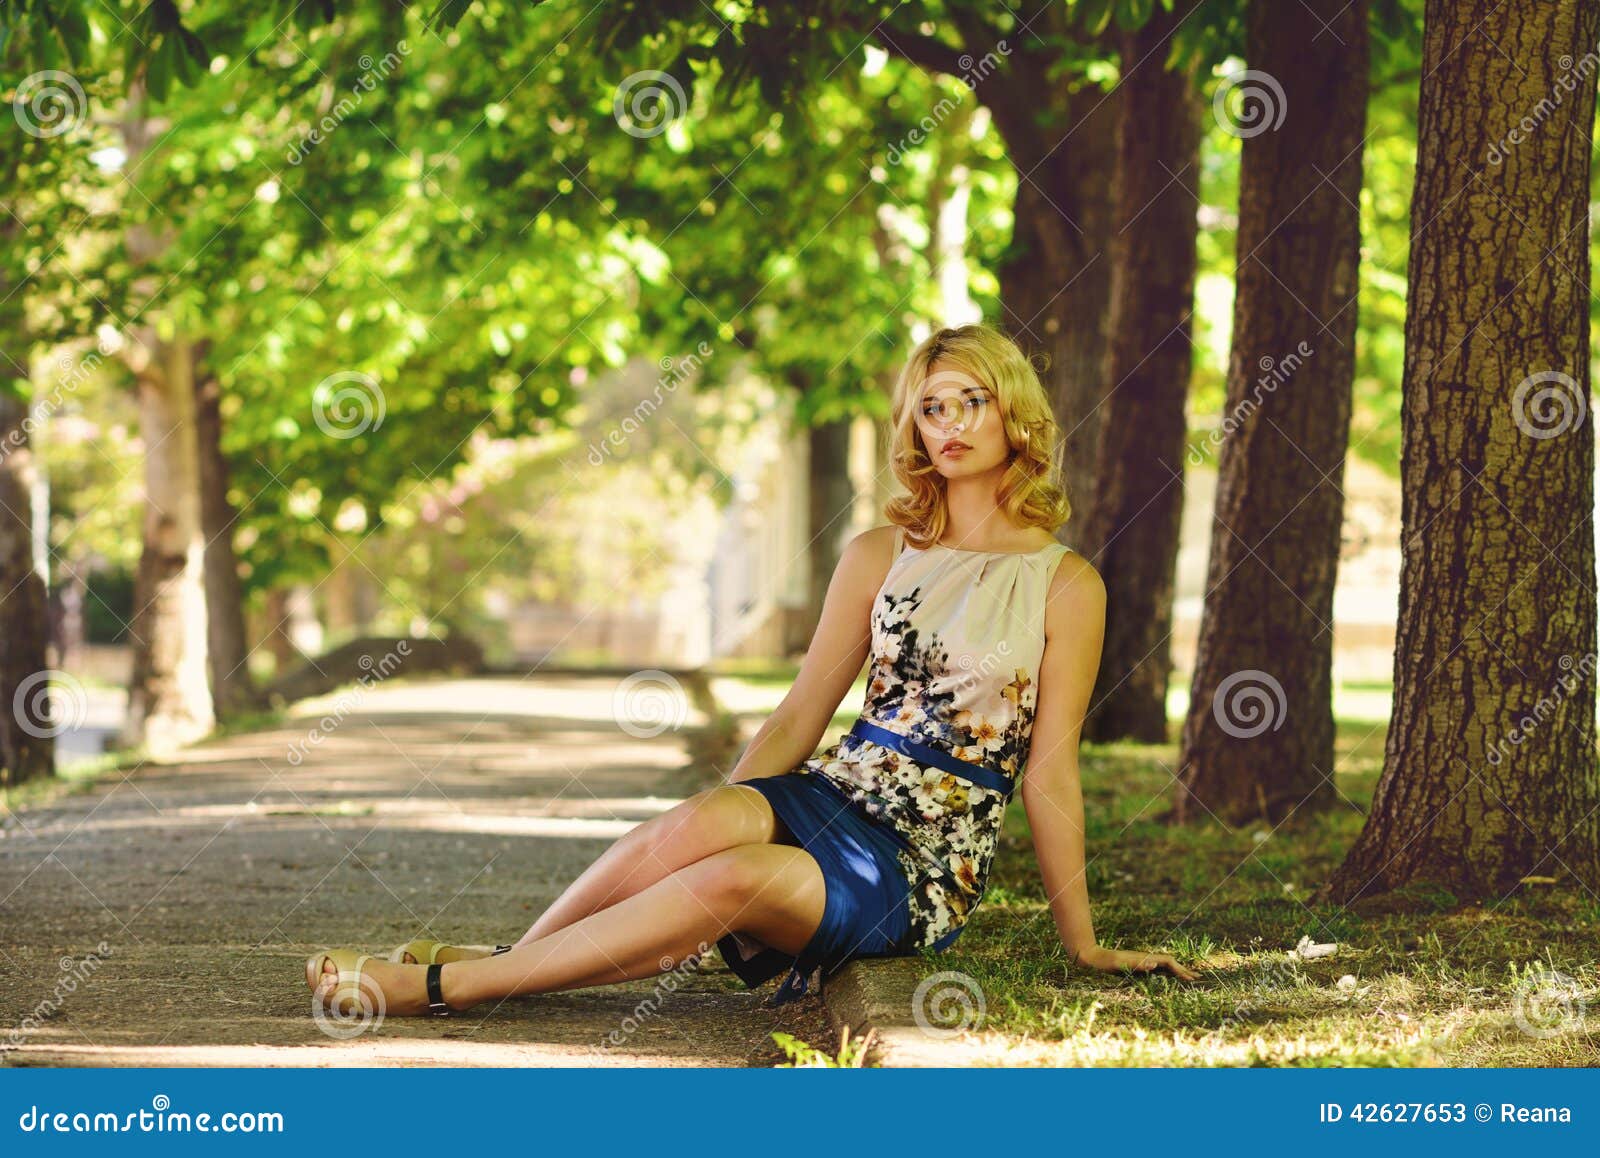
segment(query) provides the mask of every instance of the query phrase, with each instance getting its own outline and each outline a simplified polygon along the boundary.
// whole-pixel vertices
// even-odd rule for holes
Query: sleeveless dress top
[[[1030,553],[972,551],[936,545],[924,549],[906,547],[897,554],[875,600],[871,618],[871,664],[862,718],[921,744],[947,751],[957,758],[997,768],[1020,783],[1028,759],[1044,640],[1046,600],[1056,566],[1070,548],[1056,543]],[[892,827],[908,847],[898,855],[909,886],[910,942],[929,946],[963,926],[984,892],[1007,801],[1005,795],[849,734],[796,769],[827,777],[869,816]]]

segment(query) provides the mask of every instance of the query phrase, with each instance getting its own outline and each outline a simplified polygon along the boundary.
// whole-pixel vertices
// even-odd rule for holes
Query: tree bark
[[[152,754],[163,755],[208,733],[215,721],[207,678],[207,618],[204,582],[204,540],[201,523],[193,347],[180,335],[165,339],[153,319],[130,329],[127,359],[136,381],[145,464],[145,504],[142,553],[135,580],[134,614],[129,626],[133,659],[127,712],[119,738],[123,745],[144,745]],[[161,288],[153,264],[171,242],[142,223],[130,226],[124,239],[135,287],[149,303]],[[129,84],[123,128],[124,151],[130,166],[139,163],[157,127],[146,114],[143,85],[137,78]]]
[[[1252,81],[1261,100],[1245,107],[1262,118],[1238,122],[1243,141],[1234,326],[1206,595],[1180,757],[1180,784],[1173,819],[1276,823],[1298,810],[1311,812],[1333,803],[1334,732],[1331,706],[1332,610],[1343,510],[1342,480],[1350,417],[1358,282],[1359,216],[1368,62],[1367,1],[1315,0],[1286,4],[1257,0],[1250,7],[1246,54],[1251,68],[1274,81]]]
[[[259,706],[262,701],[252,682],[248,665],[249,650],[243,608],[243,591],[234,550],[234,524],[239,516],[228,499],[229,469],[222,448],[221,384],[207,366],[208,342],[195,349],[193,365],[201,524],[204,541],[204,585],[207,616],[207,656],[214,713],[218,719],[227,719]]]
[[[1592,54],[1600,24],[1597,0],[1497,7],[1489,0],[1430,0],[1426,5],[1403,384],[1403,562],[1394,674],[1394,707],[1381,774],[1366,824],[1350,853],[1317,896],[1343,902],[1425,881],[1468,897],[1504,896],[1527,874],[1557,875],[1600,889],[1600,783],[1595,748],[1594,432],[1589,407],[1589,191],[1595,90]]]
[[[1095,447],[1101,428],[1100,404],[1106,392],[1104,355],[1111,280],[1110,246],[1117,126],[1121,95],[1089,84],[1055,100],[1055,120],[1042,128],[1036,122],[1040,106],[1051,106],[1031,84],[1049,87],[1041,77],[990,103],[1018,174],[1012,241],[1000,270],[1003,328],[1036,364],[1062,434],[1062,473],[1073,515],[1060,531],[1061,541],[1086,554],[1082,531],[1096,502]]]
[[[260,641],[258,646],[263,647],[274,660],[273,680],[279,679],[296,666],[309,661],[308,657],[302,653],[295,643],[289,629],[292,616],[288,587],[276,587],[265,593],[258,623],[261,629],[254,633]]]
[[[849,472],[850,420],[841,419],[814,424],[808,428],[808,542],[809,578],[805,616],[797,625],[802,638],[791,639],[791,651],[803,652],[807,649],[819,623],[826,592],[843,550],[843,540],[850,530],[854,494]]]
[[[1160,10],[1143,28],[1123,34],[1115,231],[1111,238],[1110,333],[1104,377],[1111,389],[1102,406],[1095,477],[1098,492],[1080,537],[1110,591],[1105,642],[1085,737],[1095,741],[1168,742],[1166,703],[1171,664],[1172,604],[1182,511],[1187,399],[1192,365],[1191,326],[1196,265],[1199,146],[1199,106],[1192,75],[1162,68],[1169,37],[1193,8],[1188,0],[1171,13]]]
[[[201,525],[192,348],[181,339],[163,340],[150,336],[154,355],[138,375],[142,439],[144,443],[146,506],[143,523],[143,547],[135,583],[135,611],[131,626],[133,661],[127,716],[121,738],[128,745],[144,744],[153,754],[165,754],[206,734],[215,723],[207,677],[207,618],[204,577],[205,542]]]
[[[36,469],[28,426],[30,403],[12,392],[12,381],[0,382],[0,788],[12,788],[30,779],[54,773],[54,735],[63,722],[52,718],[48,684],[42,678],[48,666],[49,618],[47,584],[35,565],[33,503]],[[0,273],[0,377],[21,383],[31,379],[30,339],[24,295],[12,275]],[[0,225],[0,244],[12,244],[21,230],[21,222],[14,214]]]
[[[11,789],[26,781],[54,773],[54,736],[65,721],[53,719],[47,681],[49,620],[46,583],[35,567],[31,502],[35,466],[25,423],[29,405],[0,385],[0,788]],[[0,359],[0,371],[9,376],[27,371],[25,344],[16,340],[16,331],[9,325],[4,333],[5,350]],[[18,316],[5,319],[14,325],[22,320]]]

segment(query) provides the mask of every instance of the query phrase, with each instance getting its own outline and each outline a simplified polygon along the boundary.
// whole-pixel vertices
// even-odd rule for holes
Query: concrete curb
[[[883,1068],[947,1068],[967,1065],[982,1051],[975,1033],[965,1032],[954,1033],[917,1020],[918,988],[926,979],[945,971],[930,968],[920,957],[854,959],[824,984],[821,997],[836,1034],[848,1025],[852,1042],[873,1031],[874,1040],[869,1061]],[[930,1004],[925,995],[922,1005]]]

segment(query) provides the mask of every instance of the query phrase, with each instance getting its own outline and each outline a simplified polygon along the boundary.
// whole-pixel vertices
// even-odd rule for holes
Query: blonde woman
[[[885,509],[890,524],[858,535],[846,546],[828,590],[819,626],[792,689],[750,742],[726,784],[708,789],[626,834],[588,868],[515,944],[486,952],[422,941],[399,947],[386,962],[341,949],[312,955],[305,976],[320,1001],[339,1012],[380,1003],[387,1014],[445,1014],[509,996],[572,989],[654,976],[718,944],[725,961],[751,988],[786,972],[772,1003],[797,998],[816,969],[825,977],[853,958],[945,949],[958,937],[983,895],[1006,803],[1019,786],[1057,930],[1069,960],[1099,970],[1164,970],[1189,981],[1196,975],[1166,953],[1114,950],[1097,945],[1087,896],[1078,746],[1102,646],[1106,592],[1096,569],[1053,537],[1070,512],[1055,463],[1058,432],[1040,382],[1019,348],[990,326],[938,330],[914,350],[893,391],[894,471],[907,492]],[[860,718],[840,741],[812,756],[838,706],[868,659],[871,677]]]

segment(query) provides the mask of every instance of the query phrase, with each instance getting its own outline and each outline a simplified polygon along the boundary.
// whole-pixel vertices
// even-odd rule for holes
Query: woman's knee
[[[726,850],[702,861],[702,883],[712,900],[739,911],[767,901],[777,904],[791,904],[814,883],[820,885],[820,873],[810,855],[789,847],[769,844],[747,844]]]

